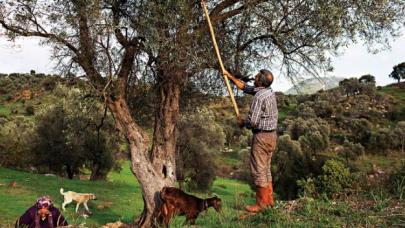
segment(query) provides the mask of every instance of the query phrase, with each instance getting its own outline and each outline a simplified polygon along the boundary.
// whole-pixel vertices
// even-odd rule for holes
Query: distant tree
[[[361,76],[359,79],[360,82],[363,83],[368,83],[375,84],[376,80],[375,82],[375,77],[373,75],[368,74]]]
[[[95,98],[85,96],[90,92],[72,88],[67,88],[63,86],[58,86],[54,91],[55,95],[60,98],[57,105],[46,108],[40,113],[36,131],[38,136],[36,141],[33,146],[36,164],[39,168],[46,167],[50,170],[59,174],[67,173],[67,176],[71,179],[74,175],[78,174],[81,167],[85,167],[91,170],[91,180],[105,179],[108,173],[115,164],[115,154],[119,151],[116,137],[114,137],[114,130],[111,117],[101,111],[102,107],[100,103]]]
[[[35,165],[38,167],[46,167],[50,170],[59,174],[67,173],[68,178],[71,179],[78,173],[79,169],[84,163],[84,158],[80,151],[73,149],[74,144],[69,145],[67,136],[68,124],[66,117],[65,111],[62,106],[57,106],[49,110],[46,115],[41,118],[38,122],[36,131],[38,135],[38,138],[33,147],[35,159]]]
[[[355,95],[361,92],[360,91],[361,86],[359,80],[356,78],[351,78],[349,79],[345,79],[339,82],[339,88],[341,88],[341,91],[347,96]]]
[[[34,70],[30,70],[30,75],[35,75],[36,73],[36,71]]]
[[[397,80],[399,85],[401,79],[405,79],[405,62],[401,63],[393,67],[393,71],[390,73],[389,77],[390,77]]]

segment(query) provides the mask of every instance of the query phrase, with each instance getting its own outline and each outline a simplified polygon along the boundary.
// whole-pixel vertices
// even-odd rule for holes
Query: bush
[[[279,137],[276,151],[273,156],[272,167],[271,166],[275,191],[281,199],[293,199],[297,197],[299,188],[297,181],[301,179],[306,179],[307,177],[319,175],[321,172],[321,168],[323,164],[323,158],[318,156],[314,156],[302,150],[299,142],[291,139],[289,135],[286,134]]]
[[[347,188],[351,187],[353,179],[348,168],[341,162],[337,160],[328,160],[322,168],[323,174],[317,178],[321,192],[325,194],[330,197],[338,194],[343,192]]]
[[[370,138],[368,145],[367,143],[367,148],[372,151],[373,151],[378,154],[385,154],[386,150],[389,149],[393,147],[393,139],[392,141],[390,130],[386,128],[382,128],[375,132],[372,132]]]
[[[402,153],[404,153],[405,147],[405,121],[401,121],[397,123],[391,134],[392,142],[393,140],[393,146],[398,149],[400,149]]]
[[[394,109],[390,110],[387,114],[387,118],[392,121],[405,121],[405,107],[404,107],[400,109]]]
[[[351,187],[354,179],[350,172],[348,168],[346,168],[343,162],[336,160],[327,160],[322,168],[322,174],[321,174],[314,178],[308,178],[297,181],[297,183],[300,188],[300,196],[307,196],[316,197],[325,196],[329,198],[334,198],[345,191],[347,189]]]
[[[189,113],[182,116],[178,124],[178,130],[179,134],[177,142],[176,159],[176,175],[180,183],[186,182],[188,189],[191,190],[207,191],[211,189],[215,176],[215,159],[219,150],[224,146],[225,140],[225,135],[220,125],[215,122],[215,116],[211,111],[204,109],[198,110],[193,114]]]
[[[309,178],[297,181],[297,184],[300,189],[299,197],[314,197],[317,193],[315,179],[310,177]]]
[[[31,145],[34,140],[35,136],[34,127],[33,123],[25,117],[20,117],[18,118],[11,118],[0,124],[0,166],[26,169],[29,165],[32,160]]]
[[[57,82],[56,84],[56,78],[51,77],[47,77],[42,81],[42,85],[45,90],[50,91],[54,90],[56,86]]]
[[[364,153],[364,147],[359,143],[354,143],[347,140],[345,140],[343,144],[343,149],[339,155],[345,158],[346,162],[346,164],[349,164],[349,160],[354,160],[361,155],[365,154]]]
[[[333,112],[333,107],[329,101],[317,101],[314,106],[313,109],[315,110],[316,116],[317,116],[321,118],[327,118],[331,117],[331,116]]]
[[[391,183],[391,190],[399,200],[404,200],[405,198],[405,162],[402,162],[401,167],[390,175],[389,180],[390,185]]]
[[[352,134],[353,141],[360,143],[364,146],[369,142],[369,139],[371,135],[371,131],[372,125],[369,121],[363,118],[359,119],[352,119],[348,124],[350,125],[348,126]]]
[[[34,107],[31,105],[29,105],[25,107],[26,114],[29,115],[34,115],[35,114]]]

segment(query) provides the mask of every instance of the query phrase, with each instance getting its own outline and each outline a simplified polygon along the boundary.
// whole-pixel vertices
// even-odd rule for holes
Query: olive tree
[[[160,202],[157,194],[163,186],[175,185],[175,162],[176,124],[179,114],[179,104],[180,94],[189,79],[197,81],[196,85],[203,89],[214,88],[223,91],[216,77],[216,62],[210,50],[210,42],[206,23],[197,0],[162,1],[132,0],[71,0],[67,1],[55,0],[2,0],[0,4],[0,23],[10,38],[23,36],[43,38],[43,43],[54,47],[54,55],[59,61],[58,68],[71,72],[77,72],[84,76],[104,98],[105,103],[115,118],[117,127],[127,139],[131,154],[131,169],[141,185],[145,205],[144,210],[137,224],[144,227],[151,226]],[[277,63],[284,67],[282,71],[292,79],[294,75],[303,71],[315,75],[320,71],[330,69],[328,56],[336,53],[339,47],[360,39],[369,44],[374,42],[385,43],[387,35],[395,35],[404,17],[404,1],[394,0],[387,4],[385,0],[370,1],[350,0],[338,1],[334,0],[324,1],[301,0],[283,1],[248,0],[207,0],[211,18],[217,33],[218,41],[225,56],[225,64],[235,72],[249,73],[252,66],[268,66]],[[156,90],[154,129],[152,139],[134,118],[128,104],[128,91],[142,81],[147,80]]]

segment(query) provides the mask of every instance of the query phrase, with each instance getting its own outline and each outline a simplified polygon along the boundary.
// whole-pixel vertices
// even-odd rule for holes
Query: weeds
[[[382,188],[380,189],[371,191],[370,193],[371,197],[374,202],[373,210],[377,212],[380,212],[387,208],[392,198],[388,196],[387,192],[383,189]]]

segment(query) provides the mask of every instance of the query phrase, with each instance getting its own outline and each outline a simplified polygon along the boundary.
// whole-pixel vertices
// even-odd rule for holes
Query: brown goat
[[[190,222],[191,224],[195,224],[195,219],[198,217],[199,213],[206,210],[210,207],[214,207],[217,212],[220,212],[221,208],[221,199],[216,196],[211,198],[203,199],[188,194],[177,188],[171,187],[164,187],[160,193],[160,197],[162,201],[160,212],[159,220],[161,224],[163,223],[168,226],[172,217],[176,215],[185,215],[186,219],[185,223]]]

